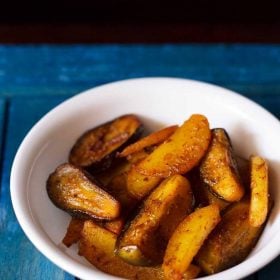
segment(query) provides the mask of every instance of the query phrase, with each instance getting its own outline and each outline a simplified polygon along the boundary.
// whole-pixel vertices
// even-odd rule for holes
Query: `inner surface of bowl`
[[[204,277],[208,279],[238,279],[253,272],[265,264],[279,253],[280,241],[276,252],[275,246],[276,238],[280,233],[280,192],[278,186],[280,182],[280,151],[279,147],[280,131],[280,126],[278,121],[263,109],[245,98],[221,88],[198,82],[176,79],[138,79],[110,84],[93,89],[68,100],[50,112],[41,120],[35,126],[26,137],[19,150],[14,163],[11,179],[11,188],[13,204],[19,221],[25,232],[38,249],[59,266],[82,279],[119,279],[99,272],[83,258],[78,256],[76,247],[67,248],[60,243],[66,231],[70,217],[64,212],[55,207],[49,199],[46,192],[46,181],[49,175],[60,164],[67,161],[69,152],[78,137],[87,130],[124,114],[132,113],[138,115],[147,129],[151,131],[171,124],[180,124],[194,113],[204,114],[208,118],[211,128],[222,127],[226,129],[230,136],[235,150],[238,155],[247,158],[252,154],[259,154],[269,161],[271,196],[275,203],[271,216],[257,245],[245,262],[231,269],[215,275]]]

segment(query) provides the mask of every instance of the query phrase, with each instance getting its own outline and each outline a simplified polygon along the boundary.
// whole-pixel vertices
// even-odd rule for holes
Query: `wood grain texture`
[[[205,45],[200,44],[182,45],[164,45],[94,45],[52,46],[48,45],[28,46],[0,46],[0,138],[3,144],[1,158],[0,229],[0,237],[3,242],[0,243],[0,279],[26,279],[35,280],[40,279],[70,280],[75,279],[57,267],[40,254],[25,236],[17,222],[11,206],[9,184],[10,170],[15,153],[24,136],[34,123],[44,114],[63,100],[83,90],[97,85],[122,79],[149,76],[168,76],[188,78],[206,81],[233,89],[254,100],[265,107],[280,119],[280,45],[225,45],[221,44]],[[263,280],[267,279],[274,280],[279,279],[280,265],[279,258],[249,279]]]

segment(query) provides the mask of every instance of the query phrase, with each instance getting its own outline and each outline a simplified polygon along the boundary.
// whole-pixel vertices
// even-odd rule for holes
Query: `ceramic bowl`
[[[14,209],[18,220],[25,233],[38,250],[58,266],[72,274],[84,280],[100,280],[121,279],[106,274],[98,270],[77,254],[77,248],[74,246],[68,249],[61,242],[70,219],[67,213],[55,207],[49,199],[46,190],[46,181],[50,173],[60,164],[66,161],[71,148],[79,136],[87,130],[124,114],[132,113],[138,115],[149,130],[154,130],[161,127],[174,124],[180,124],[194,113],[204,114],[208,118],[212,128],[217,127],[223,127],[228,131],[237,154],[247,158],[252,154],[260,155],[268,160],[270,172],[270,192],[275,204],[264,231],[256,246],[245,261],[229,269],[211,276],[200,278],[209,280],[240,279],[258,270],[280,254],[280,153],[279,143],[280,135],[280,122],[267,111],[257,104],[238,94],[220,87],[196,81],[168,78],[143,78],[117,82],[94,88],[67,100],[49,112],[32,128],[23,141],[19,148],[14,161],[11,174],[11,195]]]

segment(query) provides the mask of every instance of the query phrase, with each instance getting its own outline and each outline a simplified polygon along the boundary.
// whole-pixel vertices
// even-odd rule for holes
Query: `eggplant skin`
[[[92,218],[100,220],[111,220],[117,218],[120,213],[120,203],[113,197],[104,190],[102,188],[99,182],[96,181],[91,175],[72,165],[67,163],[66,163],[59,166],[49,177],[47,181],[47,192],[49,197],[55,206],[67,212],[74,217],[83,218]]]
[[[200,175],[201,179],[213,194],[226,201],[231,202],[239,201],[243,196],[245,191],[242,185],[235,157],[229,136],[225,130],[221,128],[216,128],[211,131],[212,136],[212,140],[207,153],[203,159],[200,165]]]
[[[210,204],[217,204],[219,207],[220,211],[222,211],[230,205],[231,203],[226,201],[214,194],[213,193],[205,183],[201,181],[199,168],[197,167],[196,167],[187,174],[187,177],[189,180],[193,190],[195,199],[195,208],[200,208],[206,206]]]
[[[203,245],[196,257],[196,261],[205,273],[210,274],[217,273],[240,263],[248,256],[256,244],[263,230],[264,226],[254,227],[249,224],[249,213],[250,203],[247,198],[239,202],[234,203],[226,209],[221,221],[211,234]]]
[[[111,121],[101,125],[86,132],[79,138],[71,150],[69,157],[69,162],[74,165],[85,169],[91,173],[97,173],[108,169],[111,165],[118,151],[123,150],[128,145],[138,140],[143,132],[143,126],[139,119],[133,114],[121,116]]]

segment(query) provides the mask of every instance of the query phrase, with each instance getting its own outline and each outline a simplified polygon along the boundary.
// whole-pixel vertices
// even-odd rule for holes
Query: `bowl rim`
[[[10,180],[10,191],[13,208],[19,223],[25,234],[34,246],[44,255],[55,264],[64,270],[74,275],[83,279],[90,279],[93,270],[86,266],[77,262],[58,248],[51,240],[43,230],[38,228],[34,223],[31,210],[29,207],[27,199],[23,199],[17,195],[17,187],[26,173],[22,169],[21,163],[26,158],[25,149],[32,141],[34,133],[40,129],[48,119],[66,105],[74,103],[83,96],[90,94],[97,90],[122,85],[149,81],[150,82],[175,82],[186,83],[187,87],[189,85],[211,88],[217,92],[210,94],[218,94],[221,92],[229,98],[238,99],[265,115],[271,123],[280,126],[280,122],[274,115],[250,99],[240,94],[225,88],[212,84],[195,80],[179,78],[163,77],[149,77],[147,78],[136,78],[117,81],[91,88],[67,99],[55,107],[37,121],[25,136],[20,145],[15,156],[12,166]],[[238,279],[250,275],[263,267],[275,258],[280,254],[280,240],[277,240],[277,236],[274,236],[269,243],[250,259],[244,261],[238,265],[219,273],[209,276],[201,277],[198,279],[205,280],[211,279],[220,280],[226,279],[230,280]],[[99,271],[94,271],[95,275],[102,279],[124,279],[118,277],[109,275]]]

